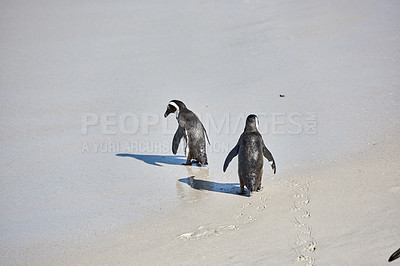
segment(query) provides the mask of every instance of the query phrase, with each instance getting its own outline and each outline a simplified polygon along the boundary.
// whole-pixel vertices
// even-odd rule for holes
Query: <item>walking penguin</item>
[[[238,172],[240,183],[240,190],[237,194],[245,194],[244,186],[246,186],[250,193],[254,191],[258,191],[262,188],[261,183],[263,171],[263,156],[267,158],[273,170],[274,174],[276,173],[276,168],[274,159],[272,155],[265,145],[261,135],[258,130],[259,121],[257,115],[252,114],[247,117],[244,131],[241,135],[237,144],[229,153],[224,163],[223,170],[225,172],[229,164],[234,157],[238,154]]]
[[[165,119],[170,113],[175,113],[178,123],[178,127],[175,134],[173,138],[172,149],[173,154],[176,154],[178,149],[179,144],[183,136],[185,143],[185,154],[187,157],[186,163],[183,165],[191,165],[192,161],[200,165],[207,165],[206,143],[205,141],[206,137],[209,144],[210,144],[206,131],[203,125],[197,116],[190,110],[186,106],[182,101],[176,100],[171,100],[168,104],[167,109],[164,115]]]

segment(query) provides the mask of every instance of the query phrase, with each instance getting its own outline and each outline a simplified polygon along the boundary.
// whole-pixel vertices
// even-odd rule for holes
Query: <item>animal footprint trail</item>
[[[226,225],[219,225],[221,226],[214,225],[204,226],[202,225],[197,227],[197,229],[191,232],[183,233],[178,236],[178,238],[185,241],[190,240],[198,240],[206,238],[215,237],[220,236],[230,231],[234,231],[239,230],[241,226],[245,226],[249,224],[253,223],[257,221],[257,216],[263,211],[267,209],[267,204],[271,197],[265,197],[262,193],[259,196],[251,198],[251,200],[245,202],[238,206],[238,209],[236,213],[233,213],[232,217],[235,221],[227,221]]]
[[[248,202],[243,204],[241,208],[241,212],[233,216],[237,219],[241,219],[244,224],[254,223],[257,219],[258,213],[266,210],[267,208],[267,204],[271,197],[266,197],[262,195],[262,196],[257,197],[256,199],[252,199],[252,202]]]
[[[313,183],[307,182],[303,184],[297,182],[293,179],[288,181],[288,186],[294,188],[295,192],[292,197],[293,197],[293,207],[290,209],[296,214],[293,218],[293,224],[297,229],[297,233],[295,241],[296,248],[295,248],[297,255],[295,265],[305,265],[310,266],[314,265],[315,261],[313,254],[315,252],[317,244],[312,233],[312,228],[309,223],[309,219],[311,216],[310,212],[307,208],[307,205],[311,203],[311,199],[308,193]]]

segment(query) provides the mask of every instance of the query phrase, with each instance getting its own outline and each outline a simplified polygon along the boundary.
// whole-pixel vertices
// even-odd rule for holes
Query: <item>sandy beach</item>
[[[0,145],[0,265],[243,265],[395,265],[399,261],[387,262],[389,256],[400,247],[400,163],[400,15],[400,4],[395,1],[235,1],[172,1],[168,3],[157,1],[32,1],[2,1],[0,12]],[[265,159],[262,191],[246,196],[236,195],[239,188],[236,157],[226,172],[222,172],[223,162],[243,131],[246,115],[258,114],[263,139],[275,158],[277,170],[275,176]],[[207,167],[181,166],[185,159],[182,144],[176,156],[170,150],[177,124],[174,116],[162,117],[171,99],[180,99],[200,117],[210,137]]]

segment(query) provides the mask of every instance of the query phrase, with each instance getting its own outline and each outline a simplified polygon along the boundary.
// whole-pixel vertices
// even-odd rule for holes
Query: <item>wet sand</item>
[[[355,1],[336,3],[306,2],[211,2],[131,3],[42,1],[36,2],[4,2],[0,11],[0,69],[1,176],[0,191],[0,265],[197,264],[242,264],[255,263],[271,265],[383,265],[400,244],[398,223],[400,192],[398,153],[399,144],[400,38],[400,5],[392,1]],[[264,167],[263,190],[248,197],[238,196],[237,158],[233,160],[226,173],[222,173],[222,164],[229,151],[236,143],[244,127],[244,118],[251,113],[259,115],[261,133],[277,164],[277,174],[273,175],[267,161]],[[210,137],[208,168],[180,166],[184,160],[182,146],[177,157],[171,154],[171,143],[176,125],[175,117],[162,118],[170,99],[180,99],[202,119]]]
[[[175,206],[146,217],[141,223],[120,228],[83,245],[69,244],[62,254],[41,259],[39,264],[91,264],[96,265],[119,264],[175,264],[182,265],[197,264],[248,264],[248,262],[270,265],[368,265],[385,264],[390,255],[398,245],[397,236],[399,232],[398,221],[399,210],[396,204],[400,197],[400,185],[398,175],[398,155],[399,143],[398,138],[383,141],[361,152],[337,159],[308,171],[287,171],[274,178],[264,178],[264,190],[249,197],[235,195],[236,186],[227,182],[222,185],[216,185],[206,169],[199,170],[189,184],[177,182],[177,189],[181,202]],[[380,160],[370,161],[371,156],[381,157]]]

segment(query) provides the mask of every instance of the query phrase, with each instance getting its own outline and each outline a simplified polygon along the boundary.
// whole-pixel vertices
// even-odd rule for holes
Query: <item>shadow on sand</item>
[[[137,154],[133,154],[119,153],[121,154],[116,154],[116,156],[123,157],[130,157],[144,162],[151,165],[158,166],[162,166],[161,164],[177,165],[181,165],[181,164],[186,162],[186,160],[184,156],[166,155],[149,155]]]
[[[205,190],[214,192],[238,195],[237,193],[239,190],[239,183],[221,183],[210,181],[205,180],[197,179],[196,180],[194,176],[189,176],[191,177],[183,178],[179,179],[179,181],[188,185],[194,189],[199,190]],[[248,196],[247,193],[246,195],[242,195],[244,196]]]

